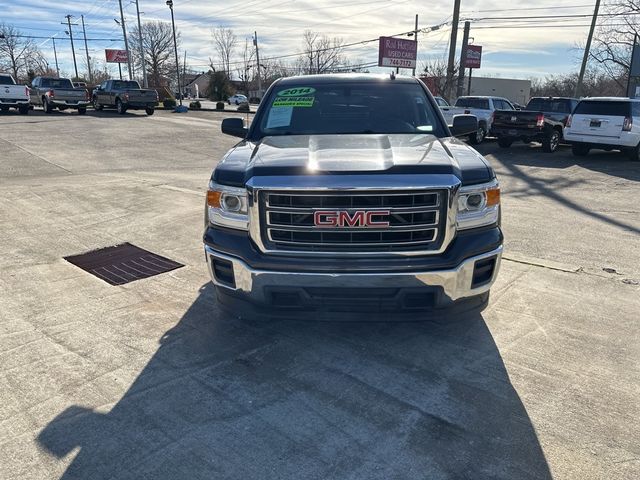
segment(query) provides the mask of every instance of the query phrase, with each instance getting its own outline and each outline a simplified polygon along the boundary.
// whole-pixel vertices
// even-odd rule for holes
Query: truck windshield
[[[137,81],[124,81],[116,80],[118,81],[113,81],[113,85],[112,83],[114,89],[140,89],[140,87]]]
[[[41,87],[50,88],[66,88],[73,89],[72,82],[68,79],[44,78],[43,78],[40,85]]]
[[[416,133],[431,134],[441,137],[447,135],[424,89],[417,83],[410,83],[387,81],[378,82],[351,82],[323,83],[312,86],[304,85],[276,86],[263,103],[263,107],[251,136],[261,138],[265,136],[288,135],[357,134],[407,134]]]
[[[552,99],[538,98],[534,98],[527,104],[526,110],[546,112],[555,113],[571,113],[571,101],[564,99]]]
[[[463,97],[457,99],[455,106],[458,107],[468,108],[490,110],[488,99],[485,98]]]
[[[15,85],[15,83],[12,77],[8,75],[0,75],[0,85]]]

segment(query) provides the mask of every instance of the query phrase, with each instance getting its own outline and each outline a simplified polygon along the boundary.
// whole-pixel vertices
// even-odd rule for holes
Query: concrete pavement
[[[640,403],[640,325],[637,318],[640,305],[640,225],[637,201],[640,167],[614,154],[593,155],[577,162],[566,150],[550,156],[528,146],[502,152],[492,143],[479,147],[494,164],[503,186],[506,255],[489,307],[481,314],[444,322],[392,323],[357,323],[294,321],[261,322],[220,313],[208,282],[200,241],[204,192],[211,169],[235,139],[219,135],[220,115],[204,112],[181,115],[158,111],[156,115],[95,113],[82,118],[68,113],[0,116],[0,262],[0,470],[6,479],[197,479],[202,478],[469,479],[634,479],[640,477]],[[183,263],[184,269],[115,288],[65,262],[62,257],[126,241]]]

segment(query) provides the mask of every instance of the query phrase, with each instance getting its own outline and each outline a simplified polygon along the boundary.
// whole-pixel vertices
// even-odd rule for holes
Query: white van
[[[572,145],[573,154],[577,156],[586,156],[592,148],[610,150],[618,150],[627,152],[631,160],[640,161],[640,100],[618,97],[594,97],[584,99],[579,102],[569,119],[564,130],[564,139]]]

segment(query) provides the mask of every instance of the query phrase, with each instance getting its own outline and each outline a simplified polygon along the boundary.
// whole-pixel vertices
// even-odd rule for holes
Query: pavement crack
[[[0,139],[8,143],[30,155],[41,160],[70,174],[73,174],[73,172],[41,156],[31,151],[20,145],[5,138],[0,137]]]

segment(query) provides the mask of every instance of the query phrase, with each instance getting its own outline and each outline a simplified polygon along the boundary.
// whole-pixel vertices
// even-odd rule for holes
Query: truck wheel
[[[639,162],[640,160],[640,144],[634,148],[627,151],[627,155],[630,161]]]
[[[99,111],[103,110],[103,106],[98,102],[97,98],[94,98],[93,102],[94,110]]]
[[[86,114],[86,108],[78,108],[78,113],[79,115],[83,115]]]
[[[560,142],[560,134],[557,130],[553,130],[552,132],[544,137],[542,141],[542,147],[543,151],[547,153],[551,153],[555,152]]]
[[[499,137],[498,140],[498,145],[502,148],[510,148],[513,143],[513,139],[506,137]]]
[[[474,134],[469,137],[469,142],[474,145],[477,145],[482,143],[483,142],[486,135],[486,131],[484,126],[480,125],[478,129],[475,134]]]
[[[29,110],[29,106],[23,106],[19,107],[19,113],[22,115],[28,115],[30,108]]]
[[[126,108],[120,99],[117,99],[116,102],[116,107],[118,114],[122,114],[121,115],[125,114],[127,110]]]
[[[45,97],[43,100],[43,108],[44,112],[48,114],[52,113],[53,109],[52,105],[49,102]]]
[[[590,150],[590,147],[584,144],[581,144],[577,143],[572,145],[572,152],[574,156],[577,156],[582,157],[587,156]]]
[[[155,109],[153,108],[147,108],[146,109],[145,108],[146,114],[150,116],[154,114]]]

